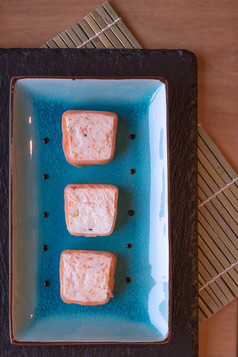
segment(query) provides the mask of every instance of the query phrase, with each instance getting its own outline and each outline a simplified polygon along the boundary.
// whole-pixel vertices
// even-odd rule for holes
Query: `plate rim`
[[[169,122],[169,86],[168,81],[165,77],[157,76],[93,76],[87,75],[89,76],[15,76],[11,77],[10,84],[9,107],[9,326],[10,342],[14,345],[31,345],[35,346],[46,345],[120,345],[160,345],[167,344],[171,341],[172,327],[172,254],[171,231],[171,217],[170,194],[170,157]],[[13,187],[13,161],[14,163],[13,154],[13,103],[14,91],[16,82],[21,79],[67,79],[80,80],[85,79],[108,80],[138,79],[139,80],[158,80],[164,83],[166,92],[166,111],[167,143],[168,185],[168,233],[169,263],[168,267],[169,271],[168,275],[169,279],[168,289],[169,293],[168,302],[168,335],[164,340],[151,342],[115,341],[100,341],[66,342],[62,341],[52,342],[48,342],[18,341],[14,338],[13,329],[12,304],[12,299],[13,261],[12,253],[13,239],[12,218],[13,206],[13,199],[12,195]]]

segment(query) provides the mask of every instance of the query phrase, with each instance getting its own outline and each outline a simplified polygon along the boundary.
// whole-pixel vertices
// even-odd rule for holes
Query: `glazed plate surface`
[[[166,85],[158,79],[87,79],[23,78],[16,80],[11,98],[12,104],[11,122],[12,128],[12,233],[11,240],[12,254],[11,258],[12,274],[11,318],[13,339],[17,342],[106,343],[115,342],[161,342],[166,340],[169,334],[169,322],[171,312],[169,308],[169,243],[168,198],[167,115]],[[115,277],[114,298],[104,305],[98,306],[83,306],[64,303],[60,297],[59,266],[61,252],[67,249],[102,250],[118,253],[118,263]],[[62,114],[68,110],[86,110],[109,111],[118,113],[118,126],[115,157],[113,161],[105,165],[99,165],[77,168],[66,162],[62,147],[62,133],[61,126]],[[66,185],[75,183],[106,184],[116,185],[119,189],[118,213],[114,232],[108,237],[76,237],[69,234],[66,227],[64,212],[64,189]],[[134,216],[128,216],[128,210],[134,210]],[[44,245],[48,245],[48,251],[41,250]],[[49,139],[49,143],[42,143],[45,138]],[[131,169],[137,170],[134,174],[129,173]],[[42,177],[46,174],[50,175],[46,180]],[[43,216],[44,212],[49,213],[48,217]],[[47,286],[43,285],[46,281],[51,283]]]

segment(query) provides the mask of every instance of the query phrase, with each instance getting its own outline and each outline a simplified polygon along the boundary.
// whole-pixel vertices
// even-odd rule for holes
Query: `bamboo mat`
[[[238,179],[238,175],[231,167],[200,125],[199,124],[198,151],[198,243],[199,249],[198,253],[199,261],[199,319],[201,323],[234,299],[238,294]],[[131,49],[142,48],[118,15],[114,11],[107,1],[83,18],[79,22],[48,41],[41,47],[45,48],[122,48]]]
[[[141,48],[140,44],[137,41],[120,18],[111,7],[108,2],[104,2],[103,4],[80,20],[79,22],[48,41],[41,47],[44,48],[118,48],[116,49],[124,48],[128,49],[137,48]]]
[[[198,241],[199,249],[198,253],[199,261],[199,319],[202,321],[211,316],[234,299],[238,294],[238,186],[238,176],[200,125],[198,129],[199,134],[198,141]]]

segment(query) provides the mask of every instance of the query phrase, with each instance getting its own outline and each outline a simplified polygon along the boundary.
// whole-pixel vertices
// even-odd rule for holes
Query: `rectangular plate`
[[[167,117],[166,85],[158,79],[79,79],[23,78],[13,80],[14,89],[11,96],[12,106],[12,157],[13,161],[12,232],[12,338],[19,342],[101,342],[162,342],[169,338],[169,259]],[[83,306],[64,303],[60,297],[59,266],[60,255],[64,249],[104,250],[118,253],[118,261],[115,279],[114,297],[105,306]],[[62,131],[61,127],[62,115],[66,110],[94,110],[115,112],[119,115],[115,159],[106,165],[98,165],[76,168],[66,161],[62,147]],[[64,212],[64,187],[72,183],[114,184],[119,188],[118,214],[114,232],[109,237],[76,237],[69,234],[66,227]],[[135,211],[134,217],[127,214],[130,208]],[[42,251],[42,245],[48,245],[48,251]],[[44,280],[50,281],[50,286],[44,287]],[[134,141],[129,139],[130,134],[136,134]],[[43,144],[44,137],[49,138],[49,143]],[[136,169],[135,175],[130,175],[130,169]],[[131,277],[131,283],[126,283],[125,277]],[[43,217],[43,212],[48,212],[50,217]],[[44,181],[43,174],[48,174],[49,178]],[[128,243],[132,244],[132,249],[127,248]]]

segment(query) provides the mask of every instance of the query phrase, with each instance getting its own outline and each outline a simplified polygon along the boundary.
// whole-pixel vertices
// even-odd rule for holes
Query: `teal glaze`
[[[169,296],[168,186],[166,96],[165,85],[158,80],[104,80],[34,79],[17,79],[13,96],[13,221],[13,236],[12,315],[14,340],[21,342],[156,342],[163,341],[168,336]],[[74,304],[65,304],[60,297],[59,269],[60,253],[66,249],[106,250],[118,253],[118,263],[115,278],[114,298],[105,305],[97,306],[82,306]],[[77,168],[69,164],[65,159],[62,147],[61,116],[65,110],[108,110],[119,114],[115,159],[106,165],[99,165]],[[119,187],[118,216],[113,234],[107,237],[76,237],[69,234],[66,227],[64,215],[64,187],[70,183],[90,183],[113,184]],[[128,209],[136,210],[134,216],[128,216]],[[42,144],[45,136],[51,140],[48,144]],[[128,139],[131,133],[137,134],[135,140]],[[48,244],[48,251],[42,252],[43,244]],[[50,280],[50,286],[44,287],[44,280]],[[137,173],[131,176],[129,172],[133,167]],[[131,283],[125,283],[125,277],[131,277]],[[49,212],[49,217],[43,218],[43,212]],[[130,243],[134,246],[127,250],[126,243]],[[44,180],[42,176],[49,173],[49,179]]]

